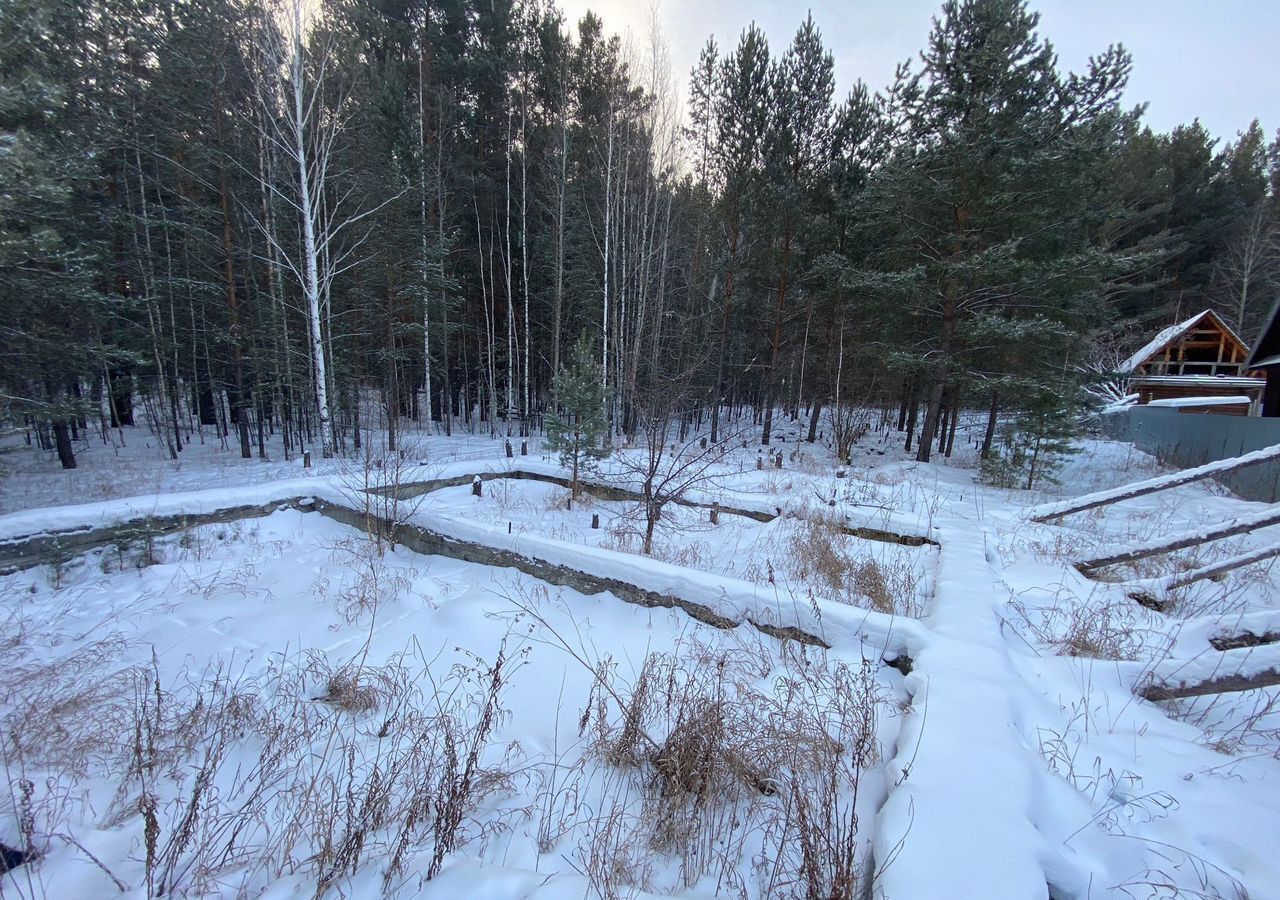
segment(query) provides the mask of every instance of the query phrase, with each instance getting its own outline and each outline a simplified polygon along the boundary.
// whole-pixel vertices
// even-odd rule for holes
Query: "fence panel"
[[[1182,413],[1175,409],[1139,406],[1103,418],[1103,430],[1109,437],[1130,442],[1164,463],[1184,468],[1233,457],[1280,443],[1280,418],[1268,418]],[[1277,502],[1280,498],[1280,461],[1222,475],[1218,480],[1241,498],[1262,502]]]

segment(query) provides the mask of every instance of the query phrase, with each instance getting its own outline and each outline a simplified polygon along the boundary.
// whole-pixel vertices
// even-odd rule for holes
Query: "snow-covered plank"
[[[1042,522],[1079,512],[1213,477],[1221,474],[1275,461],[1280,461],[1280,445],[1275,445],[1236,457],[1212,462],[1207,464],[1063,501],[1040,505],[1028,510],[1033,521]]]
[[[1252,401],[1248,396],[1227,395],[1223,396],[1209,396],[1169,398],[1150,401],[1147,405],[1152,407],[1173,408],[1190,408],[1232,405],[1249,405]]]
[[[513,532],[470,518],[463,518],[423,506],[407,517],[406,527],[424,529],[457,542],[466,542],[525,558],[538,565],[556,566],[611,583],[627,585],[657,597],[676,598],[731,622],[747,623],[761,631],[785,638],[787,630],[816,636],[827,646],[849,648],[858,645],[887,659],[917,656],[929,640],[928,631],[920,622],[819,597],[797,598],[772,586],[665,562],[649,557],[548,537],[532,532]]]
[[[1280,645],[1270,644],[1222,651],[1208,650],[1193,659],[1159,666],[1152,671],[1148,683],[1138,691],[1147,700],[1165,700],[1249,690],[1280,684]]]
[[[1230,557],[1224,560],[1186,572],[1168,576],[1158,585],[1166,591],[1189,585],[1202,580],[1213,578],[1249,564],[1280,556],[1280,544],[1272,544]]]
[[[1237,517],[1219,525],[1191,530],[1172,537],[1149,542],[1133,544],[1115,551],[1107,555],[1079,562],[1076,567],[1086,574],[1106,566],[1135,561],[1224,538],[1247,533],[1280,523],[1280,506],[1273,506],[1253,514]]]

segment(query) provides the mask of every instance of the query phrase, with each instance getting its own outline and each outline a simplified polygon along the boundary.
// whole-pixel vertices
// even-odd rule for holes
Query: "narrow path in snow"
[[[967,898],[1022,900],[1045,897],[1049,890],[1048,867],[1061,871],[1053,853],[1032,820],[1036,799],[1035,780],[1044,776],[1042,762],[1020,732],[1016,694],[1025,688],[1000,628],[1000,611],[1012,592],[1002,579],[993,535],[973,522],[959,521],[943,530],[936,596],[923,622],[933,634],[920,651],[906,684],[913,697],[912,710],[905,720],[890,774],[898,779],[880,815],[874,842],[878,875],[877,896],[917,900]]]

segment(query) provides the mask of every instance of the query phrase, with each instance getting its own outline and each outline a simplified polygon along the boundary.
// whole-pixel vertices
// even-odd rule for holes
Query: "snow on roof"
[[[1119,368],[1119,372],[1123,374],[1131,373],[1166,345],[1178,339],[1188,332],[1211,311],[1207,309],[1184,321],[1167,327],[1161,331],[1148,343],[1126,360]]]
[[[1180,339],[1204,319],[1209,316],[1216,325],[1243,347],[1248,348],[1235,331],[1210,309],[1206,309],[1184,321],[1167,327],[1160,332],[1147,344],[1122,363],[1117,371],[1121,374],[1130,374],[1147,361],[1166,345]],[[1244,368],[1251,368],[1250,364]]]

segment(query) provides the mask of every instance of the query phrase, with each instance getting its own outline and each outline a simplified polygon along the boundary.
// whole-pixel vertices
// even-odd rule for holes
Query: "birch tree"
[[[359,250],[370,234],[356,226],[403,191],[371,207],[360,208],[360,197],[351,185],[334,185],[333,162],[348,119],[343,86],[332,83],[333,51],[329,39],[315,27],[321,7],[312,0],[275,0],[259,33],[266,47],[259,71],[259,99],[266,106],[267,140],[288,164],[289,177],[268,187],[297,214],[301,239],[298,249],[283,244],[271,229],[260,229],[276,250],[275,257],[297,281],[302,293],[323,457],[333,457],[339,441],[332,408],[329,363],[332,353],[326,321],[330,313],[330,289],[336,277],[359,263]]]

